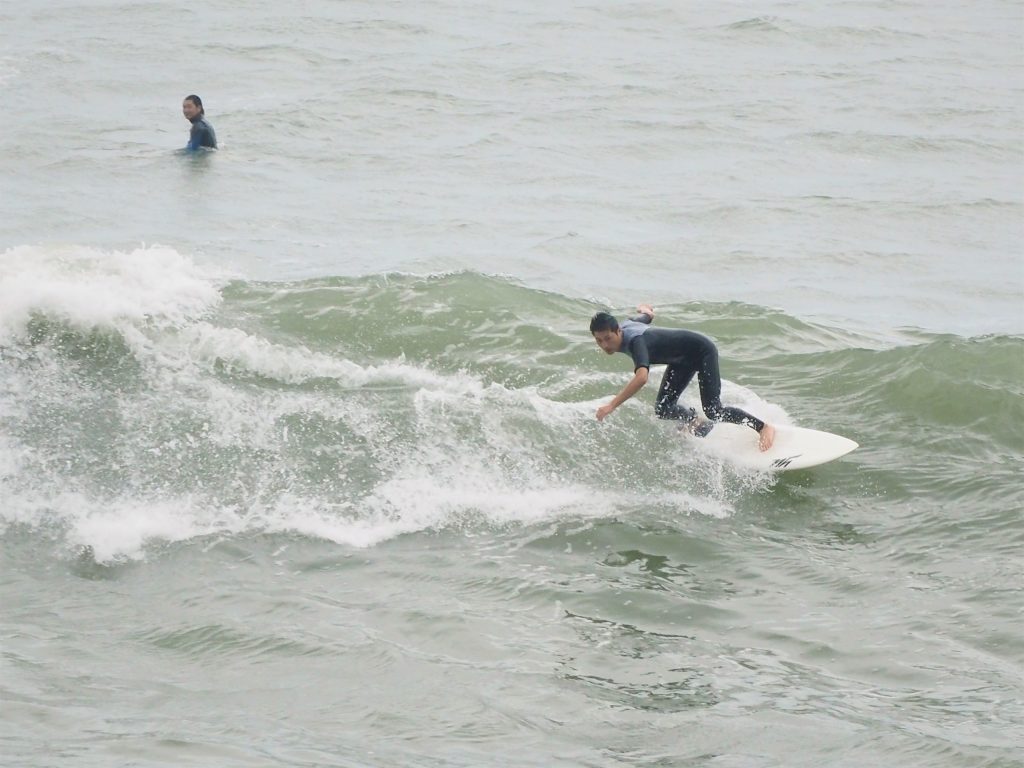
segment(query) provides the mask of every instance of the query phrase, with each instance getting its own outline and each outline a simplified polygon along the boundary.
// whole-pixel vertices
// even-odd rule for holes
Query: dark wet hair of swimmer
[[[198,109],[200,115],[205,115],[205,111],[200,97],[194,94],[190,94],[183,99],[186,101],[191,101]]]

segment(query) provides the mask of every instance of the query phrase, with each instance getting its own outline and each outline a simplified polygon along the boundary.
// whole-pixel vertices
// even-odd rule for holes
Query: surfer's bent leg
[[[717,348],[709,341],[702,357],[698,377],[702,405],[704,412],[710,420],[745,425],[759,432],[764,428],[764,422],[739,408],[724,406],[721,401],[721,379],[719,369]]]
[[[696,417],[695,409],[679,406],[678,399],[697,371],[691,366],[679,364],[673,364],[666,367],[655,403],[655,413],[658,418],[673,420],[690,421]]]

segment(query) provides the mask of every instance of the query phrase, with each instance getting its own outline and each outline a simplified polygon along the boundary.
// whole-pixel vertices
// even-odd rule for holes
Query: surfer
[[[196,151],[200,149],[217,149],[216,134],[211,124],[206,120],[204,108],[200,97],[194,94],[186,97],[183,102],[182,107],[183,116],[192,123],[189,141],[185,149],[191,151]]]
[[[738,408],[723,405],[720,398],[721,386],[717,348],[709,338],[695,332],[679,329],[651,328],[655,310],[650,305],[642,304],[638,308],[639,315],[620,324],[614,316],[606,312],[598,312],[591,318],[590,329],[598,346],[609,355],[619,352],[632,356],[634,364],[634,377],[612,401],[597,409],[596,416],[600,422],[647,384],[650,365],[655,364],[667,365],[655,403],[655,413],[660,418],[685,422],[692,433],[706,436],[712,424],[698,424],[696,410],[678,405],[678,398],[696,373],[698,379],[703,412],[712,423],[720,421],[748,426],[759,433],[759,449],[764,452],[771,447],[775,434],[775,428]]]

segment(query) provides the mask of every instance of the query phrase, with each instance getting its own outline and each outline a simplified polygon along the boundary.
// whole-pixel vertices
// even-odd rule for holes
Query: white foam
[[[152,544],[181,542],[204,536],[252,533],[297,533],[356,547],[369,547],[399,535],[454,526],[470,518],[496,524],[531,523],[566,514],[600,516],[611,514],[611,499],[596,501],[594,491],[580,487],[497,490],[483,481],[455,486],[426,477],[407,476],[387,481],[360,502],[327,503],[324,499],[282,493],[269,504],[257,503],[245,508],[220,506],[203,497],[187,495],[160,499],[126,496],[115,499],[96,499],[71,490],[46,496],[8,498],[0,515],[4,527],[17,523],[35,526],[51,523],[64,530],[65,544],[72,550],[88,549],[98,563],[144,559]]]
[[[90,547],[97,562],[110,562],[117,559],[134,559],[143,557],[145,545],[155,539],[179,540],[189,538],[202,532],[189,515],[181,513],[184,505],[177,501],[95,500],[77,492],[65,491],[60,493],[24,496],[11,494],[0,508],[0,520],[6,527],[18,523],[35,527],[49,523],[66,529],[65,540],[70,547]]]
[[[219,277],[172,249],[160,246],[142,247],[130,252],[106,251],[82,246],[52,247],[19,246],[0,253],[0,344],[22,335],[33,314],[42,314],[60,319],[82,330],[110,328],[126,334],[129,343],[139,338],[131,331],[145,324],[156,327],[181,327],[207,313],[221,302]]]
[[[362,504],[369,511],[379,517],[399,515],[416,529],[435,528],[473,515],[495,524],[523,523],[528,524],[570,511],[606,514],[612,511],[603,495],[588,487],[572,484],[556,485],[540,483],[528,488],[510,482],[482,466],[469,466],[460,461],[445,475],[430,467],[413,467],[379,485]]]
[[[530,448],[520,446],[516,461],[508,470],[496,464],[490,448],[456,444],[444,449],[420,443],[397,460],[388,475],[363,496],[306,495],[285,490],[266,493],[257,483],[231,504],[205,495],[126,490],[117,498],[95,497],[76,490],[52,490],[59,479],[7,496],[0,508],[0,523],[58,527],[69,549],[87,548],[97,562],[106,563],[145,558],[152,544],[181,542],[204,536],[263,533],[297,533],[355,547],[369,547],[400,535],[462,527],[528,525],[568,519],[589,520],[618,516],[624,510],[658,508],[725,518],[733,509],[720,498],[654,489],[640,497],[634,492],[580,482],[565,482],[540,472],[532,474],[526,463]],[[452,437],[443,429],[435,440],[440,447]]]
[[[0,516],[6,516],[4,510],[9,510],[12,506],[13,486],[22,475],[25,461],[29,454],[29,449],[20,446],[7,436],[0,434]]]
[[[719,519],[728,518],[734,511],[734,507],[721,497],[707,497],[684,492],[654,492],[646,500],[646,504],[660,506],[697,513],[704,516]]]
[[[188,382],[209,421],[195,438],[275,454],[288,442],[279,425],[283,415],[314,412],[342,420],[371,444],[384,446],[375,458],[386,477],[363,496],[304,495],[284,490],[267,492],[256,477],[243,482],[241,497],[229,504],[220,498],[126,489],[119,498],[93,498],[72,490],[49,492],[42,488],[74,487],[57,476],[31,485],[45,496],[9,498],[0,507],[0,520],[38,525],[53,521],[63,529],[67,545],[88,548],[99,563],[144,558],[152,543],[185,541],[202,536],[289,531],[357,547],[369,547],[399,535],[464,526],[529,525],[563,519],[598,519],[649,506],[722,518],[731,513],[727,492],[713,488],[709,496],[657,488],[639,498],[637,493],[611,488],[603,481],[566,482],[556,477],[555,467],[533,445],[510,434],[504,419],[525,416],[560,435],[568,425],[592,421],[595,403],[560,403],[543,398],[534,388],[511,390],[497,383],[485,386],[475,379],[410,369],[410,379],[438,388],[421,387],[412,396],[419,426],[417,438],[398,444],[381,443],[379,415],[361,399],[328,397],[318,392],[252,391],[216,377],[198,376]],[[374,376],[330,357],[265,343],[261,339],[230,333],[205,336],[217,342],[200,354],[188,340],[174,348],[189,378],[195,372],[187,367],[223,354],[252,342],[250,350],[236,356],[249,366],[282,376],[332,373],[355,384]],[[14,479],[23,475],[23,451],[0,440],[0,465]],[[168,389],[157,398],[182,396],[176,374],[153,382]],[[738,387],[730,399],[747,407],[764,401]],[[466,440],[462,431],[468,424],[479,438]]]
[[[468,409],[486,416],[497,412],[497,406],[522,406],[530,408],[534,416],[547,426],[553,427],[579,423],[584,419],[593,417],[597,407],[605,401],[577,401],[567,402],[552,400],[540,394],[538,387],[532,386],[512,389],[495,382],[485,385],[477,379],[462,375],[456,377],[445,377],[444,386],[416,391],[414,405],[423,418],[427,419],[437,412],[453,409]]]
[[[265,532],[294,532],[363,548],[403,534],[457,527],[527,525],[569,518],[596,519],[651,505],[718,517],[731,513],[720,493],[706,499],[669,487],[641,494],[616,487],[587,468],[562,480],[558,462],[536,446],[591,440],[595,409],[608,398],[587,402],[561,402],[543,396],[539,387],[512,388],[465,373],[440,373],[399,360],[363,366],[342,357],[272,340],[238,327],[218,327],[208,315],[221,304],[220,278],[169,248],[154,247],[119,253],[79,247],[57,249],[22,246],[0,253],[0,339],[21,334],[36,313],[85,329],[110,328],[122,335],[145,366],[148,386],[139,400],[127,395],[119,404],[127,428],[139,421],[124,455],[160,459],[160,451],[191,456],[192,446],[227,447],[253,459],[206,496],[186,493],[187,487],[123,487],[113,497],[82,492],[78,479],[55,464],[32,467],[34,457],[7,439],[0,439],[0,522],[58,526],[70,547],[87,547],[99,562],[143,558],[152,542],[181,542],[202,536]],[[289,416],[314,413],[341,424],[357,436],[348,448],[371,453],[377,485],[354,495],[309,489],[296,469],[299,491],[290,490]],[[346,389],[396,384],[408,390],[401,396],[412,407],[414,423],[379,412],[377,396],[337,396],[334,388],[285,389],[247,386],[223,369],[295,385],[328,378]],[[183,409],[193,426],[160,444],[147,444],[151,416],[167,406]],[[772,408],[753,393],[726,383],[726,401],[762,414]],[[31,387],[31,378],[11,375],[8,388]],[[7,408],[23,400],[12,388]],[[631,410],[650,407],[640,400],[629,403]]]
[[[236,517],[233,521],[204,518],[200,504],[188,497],[156,500],[126,498],[98,505],[83,497],[71,498],[70,526],[67,535],[68,543],[73,546],[89,547],[97,563],[106,563],[122,559],[144,559],[146,546],[157,541],[175,542],[224,531],[238,532],[244,529],[244,523]]]
[[[220,288],[225,277],[197,264],[170,248],[156,246],[140,248],[130,252],[106,251],[80,246],[57,248],[21,246],[0,253],[0,345],[22,334],[35,313],[57,318],[83,330],[108,328],[117,331],[138,355],[178,373],[191,368],[207,369],[216,364],[295,385],[320,378],[337,380],[342,386],[353,387],[392,383],[449,391],[458,396],[481,390],[480,380],[470,376],[446,376],[399,360],[379,365],[361,365],[345,359],[311,351],[303,346],[278,344],[237,328],[221,328],[203,319],[221,304]]]
[[[379,365],[363,366],[346,359],[315,352],[301,345],[286,346],[255,336],[237,328],[221,328],[206,322],[195,322],[179,334],[176,339],[166,339],[161,344],[161,355],[175,351],[194,363],[206,366],[213,363],[221,363],[249,373],[291,384],[299,384],[318,379],[336,380],[344,386],[355,387],[384,383],[399,383],[420,387],[452,389],[465,393],[479,387],[479,380],[472,377],[450,377],[400,361]]]

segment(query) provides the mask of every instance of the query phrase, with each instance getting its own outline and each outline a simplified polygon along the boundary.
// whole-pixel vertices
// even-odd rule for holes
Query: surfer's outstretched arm
[[[596,418],[601,421],[627,400],[633,396],[646,385],[648,378],[648,368],[644,367],[640,367],[635,370],[633,378],[611,402],[599,408],[596,413]]]

